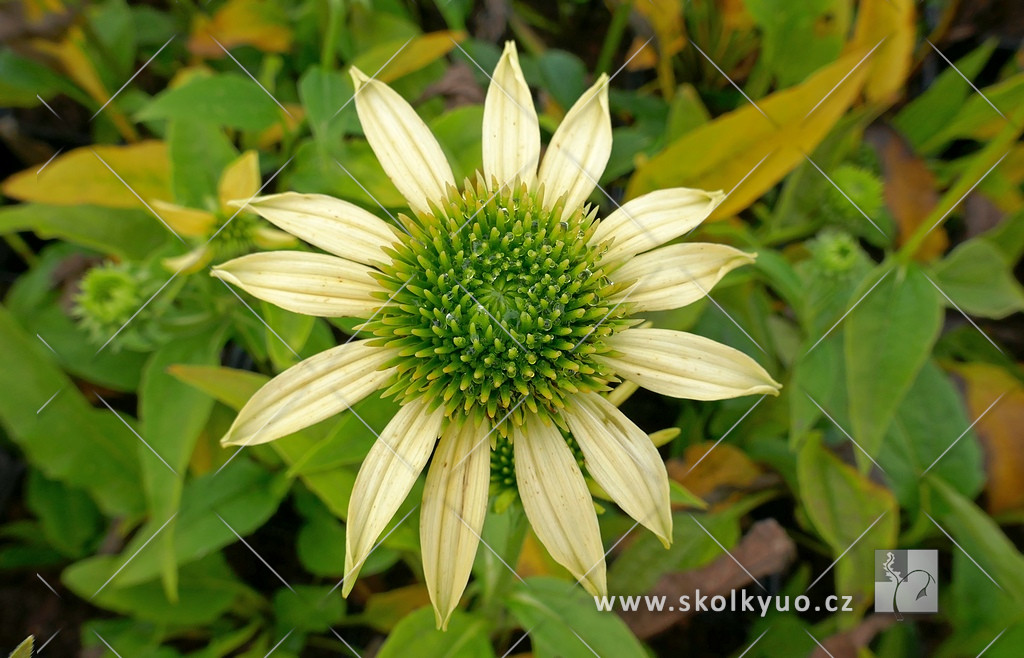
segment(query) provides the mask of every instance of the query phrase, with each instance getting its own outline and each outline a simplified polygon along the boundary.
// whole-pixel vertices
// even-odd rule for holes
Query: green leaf
[[[418,658],[487,658],[495,655],[488,639],[488,631],[487,622],[478,617],[471,616],[459,610],[455,611],[451,617],[447,631],[443,632],[436,629],[433,610],[428,605],[405,617],[393,630],[377,654],[377,658],[403,658],[414,655]]]
[[[64,571],[61,581],[75,594],[97,606],[139,619],[161,624],[202,625],[210,623],[226,612],[237,598],[249,590],[235,578],[222,554],[215,553],[180,569],[179,596],[178,601],[169,601],[157,580],[127,587],[102,586],[117,569],[120,558],[113,556],[101,556],[73,564]]]
[[[536,82],[537,86],[547,90],[564,111],[568,111],[586,89],[586,67],[577,55],[562,50],[554,49],[547,49],[534,61],[541,79]]]
[[[429,123],[431,130],[447,154],[456,180],[460,181],[467,177],[473,176],[475,172],[482,171],[481,133],[482,129],[483,106],[472,105],[454,109],[444,113]]]
[[[284,627],[319,633],[325,633],[334,625],[340,622],[344,616],[346,606],[339,590],[330,586],[304,586],[298,585],[292,590],[282,588],[275,593],[273,599],[273,606],[276,619]]]
[[[810,74],[838,57],[842,49],[850,18],[849,3],[841,0],[817,0],[794,3],[784,0],[744,0],[744,4],[754,21],[762,32],[762,47],[758,63],[765,66],[783,88],[800,82]]]
[[[0,208],[0,233],[31,231],[44,239],[62,239],[128,260],[142,260],[172,237],[156,218],[144,210],[113,208],[85,205],[50,205],[39,203],[27,203]]]
[[[956,61],[956,68],[951,67],[945,68],[923,92],[905,105],[893,119],[893,124],[907,139],[916,151],[920,152],[923,145],[934,135],[938,134],[958,112],[965,101],[973,92],[967,80],[973,80],[982,70],[998,43],[997,39],[990,39],[967,55]]]
[[[47,100],[61,93],[67,94],[82,103],[84,96],[67,80],[35,60],[21,56],[6,48],[0,55],[0,107],[36,107],[40,105],[37,95]]]
[[[223,171],[237,156],[237,151],[222,129],[214,123],[204,118],[184,117],[169,122],[167,133],[168,152],[171,164],[171,181],[175,202],[186,207],[213,210],[218,209],[218,184]]]
[[[1003,591],[1016,600],[1018,606],[1024,606],[1024,557],[991,517],[945,482],[937,478],[929,476],[927,481],[936,491],[949,508],[939,516],[939,521],[969,556],[984,569]]]
[[[1013,264],[1005,262],[999,249],[985,238],[975,238],[962,243],[933,268],[934,282],[948,298],[944,300],[970,315],[990,318],[1001,319],[1024,309],[1024,290],[1013,275]]]
[[[879,452],[878,461],[884,468],[889,485],[904,507],[917,506],[921,475],[927,470],[933,477],[943,480],[962,495],[972,498],[980,492],[985,480],[982,451],[976,435],[969,429],[971,422],[967,416],[962,399],[948,377],[933,361],[929,360],[922,369],[897,412]]]
[[[268,302],[261,302],[261,315],[266,324],[264,328],[264,338],[271,361],[275,369],[281,371],[296,364],[302,358],[309,355],[303,353],[303,349],[312,331],[317,318],[288,311]]]
[[[625,658],[633,656],[644,658],[647,654],[640,643],[621,619],[612,613],[598,611],[592,598],[570,582],[546,577],[527,578],[526,584],[518,584],[506,600],[509,610],[524,629],[529,629],[534,655],[540,658],[555,656],[563,658],[592,658],[596,650],[603,655]]]
[[[187,119],[198,117],[217,125],[235,128],[245,131],[262,131],[280,119],[280,110],[270,95],[252,80],[231,72],[203,77],[196,77],[181,86],[163,91],[136,115],[136,120],[171,119]]]
[[[88,491],[109,516],[135,516],[142,510],[141,486],[137,453],[137,439],[111,414],[92,408],[73,383],[51,360],[49,350],[37,339],[28,335],[19,327],[6,309],[0,307],[0,391],[0,421],[12,440],[18,444],[32,464],[48,477]]]
[[[206,423],[214,403],[211,397],[180,381],[167,371],[170,366],[180,364],[204,365],[211,366],[219,362],[219,353],[224,340],[224,331],[216,330],[193,336],[184,337],[169,343],[153,354],[144,371],[138,395],[141,433],[147,444],[138,447],[150,518],[166,520],[178,512],[187,467],[196,442]],[[177,563],[175,552],[176,523],[172,522],[163,532],[154,549],[162,555],[162,579],[168,598],[176,599]],[[157,452],[161,460],[150,452]]]
[[[78,558],[88,555],[96,544],[103,530],[103,517],[90,498],[78,489],[74,489],[54,480],[48,480],[36,470],[29,470],[25,502],[34,515],[38,518],[47,542],[67,557]]]
[[[175,526],[173,554],[182,571],[188,564],[237,541],[236,533],[243,536],[255,531],[276,511],[288,487],[288,480],[279,474],[273,475],[251,462],[240,458],[232,461],[220,472],[213,472],[187,483],[182,493],[180,510],[174,520]],[[167,532],[167,518],[150,518],[126,545],[118,559],[123,569],[108,587],[121,588],[151,581],[164,572],[164,556],[151,545],[139,552],[146,542]]]
[[[992,109],[992,105],[1007,113],[1024,103],[1024,74],[1019,73],[1000,82],[981,89],[982,94],[970,93],[956,115],[943,123],[940,130],[923,143],[919,150],[924,153],[929,154],[937,152],[944,146],[954,139],[972,137],[977,139],[994,136],[995,131],[1005,126],[1007,120]]]
[[[833,558],[850,552],[835,565],[836,591],[853,596],[855,609],[864,611],[873,596],[873,557],[875,548],[895,546],[899,524],[899,507],[889,491],[873,482],[857,470],[841,461],[825,448],[819,436],[806,440],[797,457],[797,475],[803,508],[817,532],[832,550]],[[845,624],[856,623],[856,617],[841,620]]]
[[[939,293],[916,265],[894,268],[882,264],[863,283],[853,299],[860,300],[844,321],[845,358],[852,434],[868,454],[875,455],[895,412],[929,355],[941,328],[943,312]],[[858,450],[858,459],[863,467],[867,459]]]
[[[349,77],[337,71],[330,71],[314,66],[305,71],[299,82],[299,94],[309,124],[314,137],[318,143],[325,144],[340,141],[354,115],[350,112],[338,112],[341,108],[351,101],[354,95],[354,87]]]

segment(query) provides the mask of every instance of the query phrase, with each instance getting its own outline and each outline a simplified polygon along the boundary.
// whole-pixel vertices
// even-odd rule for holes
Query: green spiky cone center
[[[625,306],[608,301],[623,287],[612,283],[600,258],[606,245],[590,246],[595,214],[584,206],[564,214],[561,201],[546,210],[540,201],[542,192],[532,193],[523,185],[507,186],[496,193],[497,185],[486,186],[478,175],[476,185],[467,181],[462,192],[452,189],[444,203],[430,214],[400,218],[409,234],[387,251],[393,262],[381,266],[382,299],[390,300],[365,327],[378,345],[399,349],[395,380],[387,391],[404,402],[421,397],[433,408],[443,405],[449,418],[483,414],[492,426],[520,425],[527,411],[555,417],[569,394],[604,389],[609,376],[592,357],[609,351],[605,339],[628,325]]]

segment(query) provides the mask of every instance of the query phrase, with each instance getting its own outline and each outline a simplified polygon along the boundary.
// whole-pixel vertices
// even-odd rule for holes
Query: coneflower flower
[[[249,205],[273,224],[329,254],[283,251],[247,255],[219,266],[214,274],[262,299],[299,313],[362,318],[369,337],[324,351],[281,373],[251,398],[222,441],[240,446],[268,442],[341,412],[381,387],[403,405],[371,449],[358,473],[348,512],[344,593],[350,589],[361,566],[433,454],[421,503],[420,532],[424,575],[440,627],[445,627],[467,584],[488,505],[492,445],[498,438],[511,443],[516,483],[528,520],[548,552],[595,595],[606,591],[604,552],[593,502],[573,450],[582,454],[585,471],[622,509],[668,544],[672,536],[668,476],[652,440],[601,394],[620,378],[668,396],[704,400],[777,392],[779,385],[751,357],[693,333],[638,327],[632,313],[676,308],[701,298],[726,272],[753,259],[732,247],[709,244],[663,245],[697,227],[723,198],[721,193],[679,188],[654,192],[629,202],[599,222],[587,201],[607,162],[613,141],[604,75],[568,111],[541,161],[538,118],[513,45],[508,43],[495,71],[486,99],[483,122],[483,171],[459,188],[439,144],[409,104],[387,86],[353,69],[357,112],[369,144],[412,211],[394,227],[353,204],[325,196],[288,193],[259,198]]]

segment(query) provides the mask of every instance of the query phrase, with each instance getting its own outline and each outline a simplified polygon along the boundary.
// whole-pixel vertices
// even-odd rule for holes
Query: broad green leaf
[[[578,56],[563,50],[549,49],[536,58],[535,63],[539,77],[535,84],[545,89],[549,90],[554,99],[561,107],[563,112],[567,112],[586,89],[586,67]]]
[[[80,490],[69,487],[59,482],[47,479],[36,470],[29,470],[24,502],[38,519],[47,542],[68,558],[81,558],[91,553],[103,530],[103,517],[91,499]]]
[[[127,260],[141,260],[156,250],[160,245],[173,238],[154,216],[144,210],[110,208],[88,205],[67,206],[38,203],[28,203],[0,208],[0,233],[11,233],[21,231],[32,231],[43,239],[61,239]]]
[[[307,515],[307,521],[300,530],[296,540],[297,554],[304,568],[313,575],[324,577],[341,578],[345,576],[344,551],[346,543],[346,531],[344,526],[321,500],[316,511]],[[399,554],[388,546],[391,542],[391,535],[387,540],[370,554],[360,571],[361,576],[367,576],[382,572],[395,564],[399,558]],[[421,493],[415,489],[409,496],[409,500],[418,501]],[[395,521],[400,520],[405,512],[400,510]]]
[[[761,53],[757,64],[766,67],[781,86],[786,87],[799,83],[821,66],[826,65],[838,57],[842,49],[849,24],[851,7],[848,0],[816,0],[794,4],[785,0],[744,0],[745,6],[762,33]],[[800,43],[803,47],[793,48],[795,43]]]
[[[646,651],[622,620],[612,613],[597,611],[592,597],[570,582],[546,577],[528,578],[524,584],[518,583],[506,600],[508,609],[524,629],[529,629],[534,655],[540,658],[557,656],[563,658],[592,657],[597,650],[603,655],[625,658],[633,656],[640,658],[647,656]]]
[[[943,480],[961,494],[971,498],[978,494],[984,482],[983,458],[977,436],[970,429],[971,421],[966,414],[963,401],[946,374],[930,359],[920,371],[898,410],[879,451],[878,460],[884,469],[889,485],[904,507],[917,507],[921,476],[927,471],[934,477]]]
[[[43,168],[33,167],[13,175],[5,180],[0,188],[7,195],[18,200],[77,207],[90,204],[110,208],[144,208],[140,200],[170,199],[170,172],[167,148],[163,142],[150,140],[126,145],[100,145],[78,148],[59,155]],[[159,225],[159,220],[152,216],[151,220]]]
[[[447,154],[456,180],[460,181],[482,170],[481,130],[482,126],[483,108],[477,104],[454,109],[444,113],[429,124],[431,130]]]
[[[299,362],[303,357],[312,355],[305,354],[303,350],[317,319],[312,316],[290,312],[268,302],[260,302],[260,314],[266,323],[264,340],[272,363],[276,370],[282,371]]]
[[[62,92],[74,97],[79,103],[86,99],[70,82],[39,62],[19,55],[6,48],[0,55],[0,106],[9,107],[38,107],[40,103],[37,95],[47,100]]]
[[[322,586],[295,585],[294,591],[284,588],[277,590],[273,598],[273,606],[276,620],[285,627],[298,629],[306,631],[324,633],[332,626],[339,623],[345,615],[346,606],[339,590],[328,585]]]
[[[1018,606],[1024,606],[1024,557],[992,518],[948,484],[937,478],[929,477],[927,481],[935,490],[948,508],[937,520],[971,558],[986,571],[999,587],[1016,601]]]
[[[454,612],[449,622],[448,630],[443,632],[436,629],[433,610],[429,606],[420,609],[404,618],[393,630],[377,654],[377,658],[405,658],[413,655],[419,658],[487,658],[495,655],[488,638],[488,623],[483,618],[467,614],[459,610]]]
[[[727,217],[745,208],[778,182],[805,158],[828,133],[858,95],[868,70],[864,67],[853,68],[867,50],[858,50],[844,56],[811,76],[802,84],[773,94],[758,101],[759,109],[746,105],[690,132],[638,167],[627,188],[627,198],[634,198],[652,190],[681,186],[730,190],[744,180],[715,211],[713,217]],[[828,94],[826,101],[815,107]],[[766,119],[761,110],[772,119]]]
[[[999,114],[1010,115],[1013,110],[1024,104],[1024,73],[1019,73],[996,84],[980,89],[984,96],[972,92],[956,115],[942,125],[942,129],[933,135],[920,147],[925,154],[935,152],[944,145],[957,138],[972,138],[981,140],[994,137],[1006,124],[1007,119]],[[1000,112],[993,109],[993,104]]]
[[[248,593],[247,587],[236,579],[222,554],[214,553],[181,569],[179,584],[179,599],[175,602],[168,600],[160,584],[156,581],[120,588],[104,584],[118,568],[119,557],[103,555],[76,563],[67,568],[62,575],[62,582],[80,598],[91,601],[93,605],[142,620],[162,624],[201,625],[210,623],[225,613],[239,596]]]
[[[377,592],[370,595],[363,612],[359,616],[359,621],[383,633],[389,632],[405,618],[418,609],[430,605],[429,593],[425,585],[417,583],[409,586]],[[376,551],[371,556],[375,555]]]
[[[168,519],[178,511],[187,466],[196,442],[206,423],[214,402],[210,397],[177,379],[166,370],[172,365],[183,364],[211,366],[218,363],[225,332],[218,330],[211,330],[198,335],[180,338],[167,344],[152,355],[144,371],[139,391],[140,432],[148,445],[138,446],[149,515],[154,519]],[[171,522],[153,548],[162,554],[161,575],[169,600],[176,600],[177,561],[175,553],[176,522]]]
[[[260,131],[267,128],[279,120],[281,112],[272,97],[254,81],[235,73],[225,73],[201,77],[195,77],[179,87],[165,90],[154,98],[152,102],[136,115],[136,120],[173,119],[186,119],[201,117],[206,121],[221,126],[226,126],[246,131]]]
[[[408,204],[387,177],[368,144],[362,140],[352,140],[323,148],[310,141],[299,145],[293,162],[282,173],[281,187],[303,193],[323,193],[354,202],[363,206],[388,221],[377,202],[387,208],[402,208]]]
[[[975,238],[962,243],[932,269],[934,282],[948,298],[943,300],[970,315],[999,319],[1024,309],[1024,290],[1013,275],[1012,265],[1005,262],[998,248],[985,238]]]
[[[187,207],[216,211],[219,207],[217,194],[218,184],[222,172],[238,155],[236,150],[222,129],[214,123],[204,118],[184,117],[169,122],[167,138],[171,168],[171,180],[174,196],[165,200]]]
[[[883,264],[864,281],[854,298],[860,300],[844,321],[845,362],[851,424],[848,430],[867,453],[874,456],[897,409],[929,355],[941,328],[943,311],[939,293],[915,264],[899,267]],[[864,457],[858,450],[858,459]]]
[[[0,306],[0,391],[0,421],[10,437],[24,452],[28,460],[46,476],[86,490],[109,516],[134,516],[141,512],[143,505],[136,445],[138,441],[112,414],[92,408],[73,383],[51,360],[49,351],[37,338],[28,336],[5,309]]]
[[[873,557],[875,548],[895,546],[899,524],[899,506],[889,491],[870,480],[856,469],[844,463],[827,450],[820,439],[812,438],[805,442],[797,456],[797,475],[803,508],[815,529],[832,550],[832,557],[837,557],[849,551],[835,566],[836,591],[854,597],[854,608],[863,612],[871,600],[874,576]],[[856,624],[856,617],[840,619],[840,624]]]

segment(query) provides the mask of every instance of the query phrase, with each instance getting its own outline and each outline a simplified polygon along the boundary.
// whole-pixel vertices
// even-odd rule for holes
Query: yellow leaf
[[[395,55],[396,50],[401,47],[403,42],[387,42],[379,44],[356,58],[352,65],[370,74],[385,66],[376,76],[377,80],[388,83],[421,69],[442,57],[455,48],[455,44],[465,39],[466,33],[459,31],[438,31],[415,37]]]
[[[862,0],[859,6],[857,21],[849,50],[862,52],[872,49],[883,39],[871,62],[864,64],[869,72],[865,85],[865,95],[869,100],[888,104],[894,102],[903,88],[912,64],[912,55],[915,43],[915,9],[913,0]]]
[[[747,104],[689,132],[652,158],[638,166],[627,187],[627,198],[633,198],[652,190],[681,186],[713,190],[730,190],[743,181],[712,214],[712,218],[729,217],[744,209],[804,160],[805,154],[810,154],[855,100],[863,84],[867,70],[865,65],[854,68],[867,51],[861,51],[846,55],[815,73],[801,84],[768,96],[757,103],[766,116],[754,106]]]
[[[193,54],[209,58],[219,58],[227,56],[217,41],[229,50],[238,45],[248,45],[268,53],[286,53],[291,47],[293,35],[287,24],[287,17],[275,3],[264,0],[229,0],[210,18],[202,14],[194,20],[188,47]]]
[[[882,133],[885,140],[880,150],[885,178],[885,200],[899,227],[899,244],[904,244],[933,211],[939,200],[935,178],[923,161],[912,153],[904,141],[893,130]],[[948,246],[948,238],[944,228],[940,227],[930,233],[914,254],[916,260],[928,262],[942,255]]]
[[[187,237],[203,237],[208,236],[213,232],[217,219],[214,214],[204,210],[184,207],[160,200],[154,200],[150,204],[160,216],[177,234]]]
[[[986,507],[990,514],[1024,510],[1024,437],[1019,430],[1024,424],[1024,385],[1000,366],[982,363],[953,364],[952,370],[964,379],[969,416],[979,418],[974,428],[986,452]]]
[[[396,624],[409,614],[422,607],[430,604],[429,592],[422,583],[399,588],[382,591],[370,595],[361,617],[369,625],[381,632],[390,632]]]
[[[667,464],[670,477],[683,484],[694,494],[702,498],[707,498],[718,490],[718,494],[733,492],[735,497],[739,497],[743,489],[752,486],[763,470],[738,448],[724,443],[717,446],[710,441],[688,446],[685,451],[682,460],[670,460]]]
[[[259,167],[258,152],[251,150],[244,153],[226,167],[221,176],[218,186],[218,197],[224,211],[230,215],[235,210],[226,205],[232,200],[247,200],[254,196],[258,193],[261,182]]]
[[[171,198],[169,161],[166,146],[163,142],[151,140],[125,146],[105,145],[79,148],[57,157],[39,173],[35,167],[17,173],[5,180],[0,188],[4,194],[19,200],[61,205],[89,204],[117,208],[130,208],[142,206],[139,197],[144,200]]]

